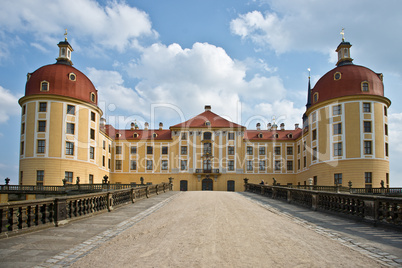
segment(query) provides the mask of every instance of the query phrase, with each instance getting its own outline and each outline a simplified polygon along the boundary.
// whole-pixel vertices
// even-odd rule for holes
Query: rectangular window
[[[37,140],[37,153],[45,153],[45,140]]]
[[[102,166],[105,167],[105,156],[102,156]]]
[[[109,143],[108,148],[109,154],[111,151],[111,145]]]
[[[167,153],[168,155],[168,147],[167,146],[163,146],[162,149],[162,154],[166,155]]]
[[[303,144],[303,151],[305,151],[307,146],[306,143],[306,141],[304,141]]]
[[[303,158],[303,165],[305,169],[307,165],[307,160],[306,156],[304,157]]]
[[[281,161],[279,160],[275,160],[275,167],[274,167],[276,171],[281,170]]]
[[[187,160],[181,160],[181,170],[187,170]]]
[[[371,184],[372,182],[372,172],[365,172],[365,183],[367,184]]]
[[[372,129],[371,131],[371,121],[364,121],[364,132],[367,133],[371,133]]]
[[[147,154],[153,154],[153,147],[151,146],[147,146]]]
[[[389,152],[388,149],[389,151],[388,147],[388,143],[385,143],[385,156],[389,157],[387,156],[389,156]]]
[[[372,154],[372,141],[364,141],[364,154],[368,154],[366,155]]]
[[[40,182],[43,182],[44,180],[44,170],[37,170],[37,178],[36,180]]]
[[[46,121],[38,121],[38,132],[46,132]]]
[[[95,113],[91,111],[91,121],[94,121],[95,123],[96,119],[96,114]]]
[[[47,110],[47,102],[40,102],[39,105],[39,112],[46,112]]]
[[[23,105],[22,110],[22,115],[25,115],[26,113],[26,105]]]
[[[90,147],[90,159],[94,159],[95,152],[95,148],[91,146]]]
[[[74,134],[75,132],[75,124],[73,123],[67,123],[66,128],[66,133],[69,134]]]
[[[315,146],[313,149],[313,161],[316,161],[317,159],[317,149]]]
[[[21,126],[21,134],[22,136],[25,132],[25,123],[22,123]]]
[[[94,129],[90,129],[90,139],[95,140],[95,130]]]
[[[337,135],[342,134],[342,123],[337,123],[333,125],[333,135]]]
[[[229,132],[228,135],[228,139],[230,140],[234,140],[234,133],[233,132]]]
[[[293,155],[293,147],[287,147],[287,155]]]
[[[342,185],[342,173],[338,173],[334,174],[334,184],[337,185]]]
[[[235,147],[233,146],[228,146],[228,155],[234,155],[235,153]]]
[[[131,154],[137,154],[137,147],[135,146],[131,146],[130,151]]]
[[[297,146],[298,154],[300,154],[300,145]]]
[[[253,169],[253,161],[248,160],[247,163],[247,171],[252,171]]]
[[[266,148],[264,147],[259,147],[259,155],[265,155],[266,153]]]
[[[337,105],[333,106],[333,115],[340,115],[341,113],[341,105]]]
[[[106,147],[106,143],[104,139],[103,141],[103,149],[104,151]]]
[[[93,184],[93,178],[94,178],[93,174],[89,174],[89,181],[88,179],[89,183],[89,184]]]
[[[115,170],[121,170],[122,168],[122,160],[116,160],[115,163]]]
[[[388,107],[384,106],[384,116],[387,116],[387,108]]]
[[[146,169],[148,170],[152,170],[153,168],[153,161],[151,160],[147,160],[146,163]]]
[[[137,168],[137,161],[135,160],[131,160],[130,165],[130,170],[136,170]]]
[[[265,171],[265,162],[266,164],[265,160],[260,160],[259,163],[259,170],[261,171]]]
[[[187,146],[181,146],[181,155],[187,155]]]
[[[385,129],[385,135],[388,135],[388,126],[386,123],[384,127]]]
[[[67,114],[74,115],[75,115],[75,106],[71,105],[67,105]]]
[[[247,146],[247,155],[253,155],[253,147],[251,146]]]
[[[292,171],[293,169],[293,161],[287,161],[287,169],[288,171]]]
[[[301,166],[300,163],[300,159],[298,159],[298,169],[299,171]]]
[[[116,148],[115,146],[116,154],[122,154],[122,146],[116,146]]]
[[[281,148],[278,146],[274,147],[275,156],[276,155],[280,155],[281,153]]]
[[[66,142],[66,155],[74,155],[74,143],[72,142]]]
[[[363,103],[363,112],[371,112],[371,104],[369,103]]]
[[[228,163],[228,170],[230,171],[234,171],[234,161],[233,160],[229,160]]]
[[[109,157],[108,162],[108,169],[111,169],[111,159]]]
[[[67,182],[72,183],[73,181],[73,172],[67,171],[65,171],[65,178]]]
[[[168,170],[168,160],[162,160],[161,165],[161,169],[164,170]]]
[[[316,114],[315,111],[312,115],[312,122],[316,122]]]
[[[316,140],[317,138],[317,131],[315,128],[312,132],[312,140]]]
[[[337,142],[339,143],[334,143],[334,156],[342,156],[342,142]]]

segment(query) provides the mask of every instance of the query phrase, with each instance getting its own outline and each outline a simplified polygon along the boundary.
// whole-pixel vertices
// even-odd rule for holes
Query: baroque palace
[[[353,64],[350,54],[351,44],[343,39],[337,48],[338,58],[337,66],[320,78],[312,89],[308,82],[308,97],[302,126],[295,125],[294,129],[286,130],[284,125],[268,124],[266,131],[258,123],[255,130],[248,130],[243,126],[229,121],[212,112],[211,106],[205,105],[205,111],[186,121],[164,129],[161,122],[158,129],[149,129],[147,122],[141,130],[134,121],[129,129],[117,129],[107,124],[98,105],[97,89],[83,73],[72,66],[71,56],[73,49],[66,39],[58,44],[59,56],[55,64],[43,66],[32,73],[28,73],[25,94],[18,102],[22,108],[19,179],[20,185],[62,185],[64,180],[75,184],[78,176],[80,183],[101,183],[105,174],[111,183],[134,184],[167,182],[170,177],[174,177],[174,190],[206,190],[243,191],[244,177],[254,184],[263,181],[270,184],[291,185],[303,184],[348,186],[350,180],[354,187],[379,187],[382,180],[389,187],[388,123],[387,110],[391,103],[384,95],[383,76],[367,68]]]

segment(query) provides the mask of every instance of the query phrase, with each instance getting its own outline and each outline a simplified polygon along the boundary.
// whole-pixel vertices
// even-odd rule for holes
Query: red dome
[[[339,66],[330,71],[320,78],[312,90],[311,97],[312,107],[316,104],[327,100],[345,96],[360,95],[371,95],[384,96],[384,89],[382,79],[382,75],[374,73],[373,71],[365,67],[351,64]],[[368,92],[362,92],[362,82],[369,82],[369,88]],[[315,97],[313,96],[318,92],[318,98],[316,102],[314,102]],[[340,73],[340,76],[335,77],[335,73]]]
[[[77,99],[97,105],[97,91],[92,83],[87,76],[75,68],[71,66],[63,64],[54,64],[50,65],[47,65],[40,68],[31,74],[29,74],[30,77],[26,83],[25,96],[40,94],[47,95],[57,95],[69,97]],[[48,82],[48,91],[41,91],[41,85],[44,81]]]

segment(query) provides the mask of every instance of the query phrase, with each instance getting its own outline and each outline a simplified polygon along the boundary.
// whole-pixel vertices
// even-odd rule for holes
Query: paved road
[[[279,267],[291,266],[308,267],[357,267],[402,266],[402,232],[380,228],[375,228],[367,224],[314,211],[250,193],[204,192],[167,192],[167,193],[131,204],[111,212],[71,223],[61,227],[48,229],[7,239],[0,240],[0,267],[122,267],[267,267],[267,265]]]

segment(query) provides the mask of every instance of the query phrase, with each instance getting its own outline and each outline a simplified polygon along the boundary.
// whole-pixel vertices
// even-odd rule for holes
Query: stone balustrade
[[[373,222],[374,224],[383,223],[399,227],[402,227],[402,198],[398,197],[390,197],[378,195],[374,195],[343,193],[330,192],[292,188],[286,187],[245,183],[245,191],[256,193],[275,199],[280,199],[295,204],[301,205],[316,210],[327,211],[359,218]]]
[[[5,203],[0,205],[0,238],[2,238],[32,230],[36,230],[53,226],[58,226],[66,223],[70,221],[103,212],[110,211],[119,206],[129,203],[133,203],[137,200],[150,197],[153,195],[172,190],[172,184],[168,183],[162,183],[162,184],[142,186],[138,187],[111,191],[53,198]]]

